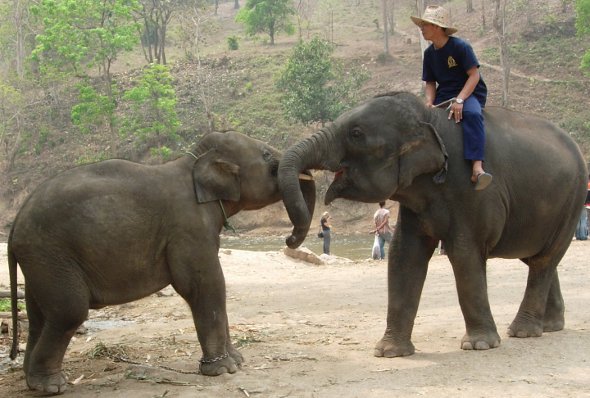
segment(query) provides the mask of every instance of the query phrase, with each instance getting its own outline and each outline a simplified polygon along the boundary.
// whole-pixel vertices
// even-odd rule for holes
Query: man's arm
[[[429,81],[425,82],[425,94],[426,100],[425,104],[429,107],[433,107],[436,94],[436,82],[432,81]]]

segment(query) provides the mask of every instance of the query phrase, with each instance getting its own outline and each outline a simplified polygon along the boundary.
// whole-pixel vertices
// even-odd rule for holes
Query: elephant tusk
[[[304,180],[313,181],[313,177],[309,175],[301,173],[300,173],[298,177],[300,181],[301,180]]]

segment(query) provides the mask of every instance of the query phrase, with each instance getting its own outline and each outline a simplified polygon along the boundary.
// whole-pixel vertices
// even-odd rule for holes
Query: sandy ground
[[[223,249],[220,255],[227,282],[228,310],[233,340],[247,360],[237,374],[208,377],[196,374],[197,362],[201,355],[187,305],[170,289],[136,302],[92,312],[87,334],[79,336],[71,343],[63,365],[72,384],[64,396],[81,397],[399,397],[406,396],[457,397],[590,397],[590,242],[573,242],[559,269],[566,307],[566,330],[528,339],[508,338],[505,331],[517,311],[525,286],[527,268],[516,260],[490,260],[488,270],[489,295],[493,313],[503,341],[499,348],[486,351],[463,351],[459,348],[464,325],[457,299],[451,268],[446,256],[435,256],[432,260],[413,335],[417,351],[412,357],[388,359],[373,357],[373,347],[384,332],[386,308],[386,263],[372,260],[356,262],[334,257],[325,265],[317,266],[291,259],[280,252],[253,252]],[[21,369],[0,372],[0,390],[5,397],[29,396]],[[8,286],[5,245],[1,245],[0,285]],[[2,337],[0,348],[0,361],[6,369],[9,339]]]

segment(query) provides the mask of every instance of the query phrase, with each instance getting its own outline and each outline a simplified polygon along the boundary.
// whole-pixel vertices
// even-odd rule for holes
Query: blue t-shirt
[[[422,80],[426,82],[436,82],[437,84],[435,103],[436,104],[457,96],[464,86],[468,78],[467,71],[475,66],[480,66],[475,54],[470,44],[463,40],[454,36],[450,36],[446,44],[441,49],[436,49],[432,44],[425,50],[424,56]],[[487,95],[487,88],[481,76],[473,94],[484,108]]]

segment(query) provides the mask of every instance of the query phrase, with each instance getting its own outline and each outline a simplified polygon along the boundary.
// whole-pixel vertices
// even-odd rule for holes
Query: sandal
[[[475,186],[475,190],[483,190],[489,186],[492,181],[493,178],[491,174],[484,172],[477,175],[476,180]]]

